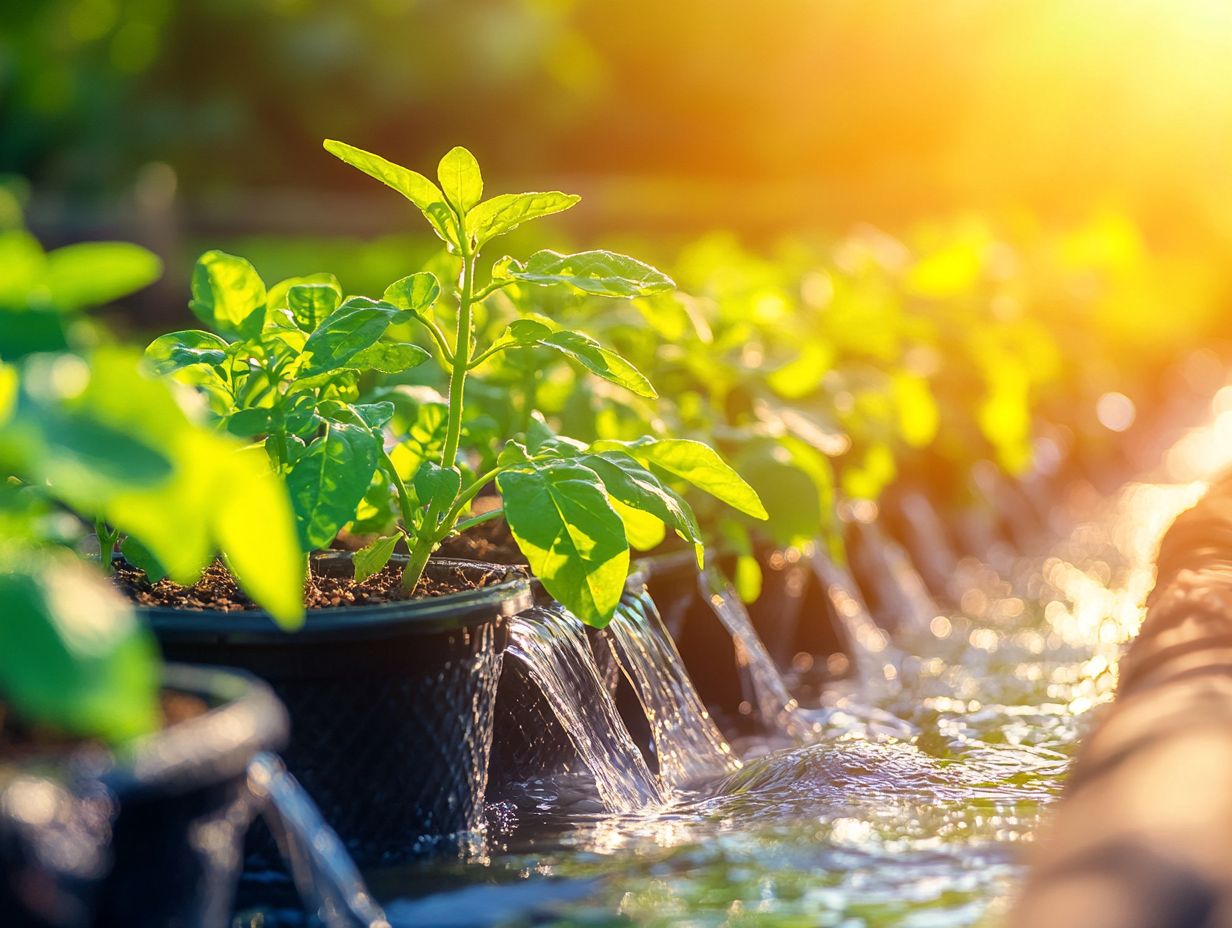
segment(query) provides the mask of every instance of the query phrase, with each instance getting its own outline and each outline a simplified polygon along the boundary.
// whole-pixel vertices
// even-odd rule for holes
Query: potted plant
[[[145,574],[135,591],[167,654],[205,662],[238,664],[272,681],[303,738],[290,745],[287,761],[361,863],[388,860],[472,835],[480,828],[502,618],[529,605],[529,587],[520,570],[431,557],[444,539],[503,514],[530,569],[546,590],[590,625],[605,625],[618,605],[629,569],[628,523],[647,516],[667,522],[692,546],[702,541],[690,508],[666,480],[674,474],[755,515],[761,510],[755,494],[710,448],[696,441],[650,438],[590,445],[554,434],[533,417],[518,431],[482,426],[470,412],[466,385],[474,370],[497,355],[540,349],[563,356],[607,381],[647,396],[654,391],[634,366],[586,336],[527,313],[486,344],[477,342],[475,320],[489,298],[504,291],[560,286],[616,299],[666,289],[672,281],[650,266],[614,252],[536,253],[524,262],[502,257],[481,280],[480,254],[492,240],[525,222],[569,208],[579,198],[561,193],[504,194],[483,201],[480,170],[471,153],[456,147],[440,161],[437,183],[358,148],[327,141],[326,149],[402,193],[418,207],[450,252],[437,263],[450,274],[419,271],[392,283],[379,298],[347,297],[328,274],[292,280],[267,288],[247,261],[217,252],[205,254],[194,273],[192,310],[213,330],[172,332],[152,342],[146,354],[161,372],[200,390],[221,428],[260,443],[290,492],[304,555],[329,547],[348,524],[377,537],[358,551],[315,554],[305,627],[293,638],[283,638],[269,620],[228,592],[223,603],[199,585],[187,591],[156,582],[158,567],[135,552]],[[407,323],[420,326],[447,382],[446,397],[379,385],[427,361],[430,352],[405,339]],[[500,502],[478,513],[475,499],[493,490]],[[214,608],[196,612],[183,608],[207,596]]]
[[[142,500],[162,499],[165,519],[193,524],[203,515],[164,491],[185,475],[174,443],[159,447],[144,440],[142,402],[162,396],[170,402],[149,408],[168,433],[195,432],[200,440],[193,475],[224,468],[235,491],[259,498],[268,489],[263,470],[249,471],[230,443],[194,426],[171,400],[171,390],[141,374],[135,356],[113,349],[85,350],[96,332],[75,310],[120,296],[157,274],[157,260],[139,248],[117,243],[79,245],[46,254],[26,232],[0,232],[0,253],[16,284],[0,295],[0,325],[11,334],[0,369],[0,567],[0,923],[47,926],[191,924],[219,927],[227,923],[245,827],[257,808],[247,788],[247,766],[255,753],[279,748],[288,734],[285,713],[264,684],[234,674],[160,665],[153,641],[127,602],[78,551],[92,529],[108,537],[112,517],[137,530],[148,523],[128,512]],[[207,849],[193,839],[204,828],[217,837]],[[158,529],[147,534],[151,549],[164,550]],[[183,551],[168,545],[167,559],[181,565]],[[234,550],[238,564],[250,566],[242,544]],[[189,549],[197,539],[189,531],[181,541]],[[208,522],[196,530],[209,539]]]

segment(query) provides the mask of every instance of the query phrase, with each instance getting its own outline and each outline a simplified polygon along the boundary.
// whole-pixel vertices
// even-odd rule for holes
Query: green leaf
[[[917,448],[927,447],[936,436],[939,424],[940,411],[927,378],[901,371],[892,374],[892,389],[896,407],[900,433],[909,446]]]
[[[457,145],[440,160],[438,167],[438,179],[445,196],[458,212],[462,217],[482,199],[483,181],[479,166],[473,154],[463,147]]]
[[[361,583],[370,577],[380,572],[388,563],[401,536],[396,534],[385,537],[379,537],[370,544],[353,553],[354,578],[357,583]]]
[[[216,483],[211,496],[213,534],[229,568],[243,589],[283,627],[290,630],[301,626],[304,614],[303,592],[305,577],[305,562],[299,552],[296,521],[286,483],[272,469],[264,450],[257,445],[229,452],[221,457],[214,472]]]
[[[142,571],[151,582],[158,582],[168,576],[167,570],[148,548],[133,536],[126,536],[123,541],[120,548],[121,554],[128,563]]]
[[[412,487],[417,498],[422,505],[430,508],[440,515],[453,506],[461,487],[461,474],[457,468],[446,468],[426,459],[419,466],[412,479]]]
[[[263,327],[267,294],[264,284],[252,265],[244,259],[215,250],[207,252],[198,260],[192,276],[191,287],[193,297],[189,305],[194,314],[216,332],[226,337],[241,339],[255,337]]]
[[[841,484],[844,495],[854,499],[876,500],[882,492],[894,479],[898,471],[892,449],[884,442],[877,441],[856,449],[843,458],[840,470]]]
[[[388,373],[401,373],[414,368],[431,359],[431,354],[420,346],[406,342],[379,341],[351,357],[347,365],[357,370],[372,370]]]
[[[360,352],[375,344],[391,324],[406,321],[408,315],[392,306],[363,298],[351,298],[344,303],[309,336],[304,346],[304,352],[311,357],[304,375],[311,376],[343,368]]]
[[[451,214],[443,193],[431,180],[421,174],[395,164],[377,155],[338,141],[327,140],[323,143],[325,149],[339,159],[378,180],[400,193],[418,207],[440,238],[447,243],[455,246],[459,244],[451,227]]]
[[[510,324],[507,331],[509,337],[519,345],[547,348],[576,361],[589,371],[640,396],[655,398],[657,393],[643,374],[632,364],[615,352],[605,348],[585,334],[568,330],[555,330],[541,322],[531,319],[520,319]]]
[[[318,415],[316,399],[312,394],[306,392],[290,395],[272,408],[273,418],[271,423],[277,426],[273,431],[284,431],[291,436],[297,436],[307,440],[314,436],[322,424],[322,418]]]
[[[84,307],[103,305],[146,287],[162,275],[162,263],[158,257],[145,249],[133,244],[118,242],[92,242],[72,245],[51,251],[46,256],[44,280],[52,301],[58,308],[72,310]]]
[[[98,373],[81,358],[72,355],[42,356],[25,364],[15,409],[0,438],[0,457],[28,481],[46,486],[53,495],[88,516],[96,516],[120,493],[136,488],[144,489],[158,486],[172,476],[174,466],[167,450],[153,435],[143,434],[141,418],[132,421],[132,414],[104,416],[91,400],[99,393],[89,388]],[[135,363],[109,386],[126,392],[120,396],[142,396],[147,388],[171,405],[173,414],[178,414],[166,385],[138,377]]]
[[[769,515],[765,530],[776,545],[782,547],[803,546],[818,537],[827,521],[817,487],[808,473],[796,465],[786,450],[766,440],[747,450],[740,458],[741,470],[758,493]]]
[[[120,743],[157,729],[159,677],[156,647],[129,605],[107,582],[71,556],[37,560],[21,558],[0,564],[0,690],[11,709],[28,722],[52,726],[70,733]]]
[[[281,311],[290,311],[288,300],[288,295],[291,288],[297,286],[324,285],[334,290],[340,303],[343,297],[343,290],[336,276],[331,273],[321,272],[312,274],[288,278],[278,282],[269,287],[266,303],[267,309],[266,328],[270,326],[271,321],[270,317]]]
[[[666,536],[666,527],[662,521],[644,511],[630,507],[613,498],[609,498],[609,503],[621,518],[624,524],[626,536],[631,547],[639,551],[649,551],[663,542]]]
[[[629,298],[674,289],[675,283],[660,271],[631,257],[604,250],[597,250],[565,255],[549,250],[544,250],[533,254],[524,265],[510,259],[504,259],[492,270],[495,278],[513,279],[544,286],[564,283],[582,292],[603,296]]]
[[[468,231],[480,247],[493,238],[516,229],[522,223],[569,209],[581,200],[579,196],[553,191],[515,194],[502,194],[480,203],[471,209],[466,218]]]
[[[596,472],[609,495],[625,505],[650,514],[673,528],[686,540],[695,545],[703,544],[703,537],[691,507],[674,491],[662,484],[657,477],[629,455],[621,452],[610,451],[599,454],[590,454],[577,458],[578,462]]]
[[[312,283],[308,284],[295,284],[289,288],[286,295],[288,307],[296,324],[302,331],[311,333],[332,313],[336,310],[341,300],[340,294],[336,288],[327,283]]]
[[[225,419],[225,428],[227,432],[238,437],[250,437],[267,434],[272,431],[274,418],[272,409],[268,407],[256,407],[240,410],[232,414]]]
[[[226,362],[227,341],[212,333],[200,330],[183,330],[162,335],[149,344],[145,350],[145,357],[152,362],[153,372],[159,375],[167,375],[183,368],[195,365],[217,366]]]
[[[700,442],[684,439],[656,439],[647,437],[631,442],[608,440],[597,442],[592,446],[595,451],[624,451],[645,465],[652,465],[680,478],[753,518],[766,519],[768,514],[753,488],[738,474],[710,447]]]
[[[301,547],[305,551],[325,548],[330,544],[344,525],[354,517],[356,509],[370,483],[378,461],[379,442],[366,427],[331,422],[323,436],[312,443],[291,470],[286,479],[296,516]]]
[[[625,586],[629,563],[629,548],[622,520],[607,501],[607,494],[594,471],[571,461],[557,461],[545,467],[504,472],[497,477],[507,521],[513,535],[533,571],[548,592],[590,626],[603,627],[611,620]]]
[[[441,290],[439,282],[435,275],[429,272],[419,272],[397,280],[388,286],[383,293],[383,300],[399,309],[409,311],[421,315],[435,303],[439,297]]]
[[[751,604],[757,601],[761,596],[763,585],[763,573],[760,565],[756,558],[750,555],[740,555],[736,558],[734,585],[739,596],[744,603]]]
[[[357,403],[350,406],[351,411],[370,429],[378,430],[390,422],[393,417],[395,410],[394,404],[388,400],[372,403]]]

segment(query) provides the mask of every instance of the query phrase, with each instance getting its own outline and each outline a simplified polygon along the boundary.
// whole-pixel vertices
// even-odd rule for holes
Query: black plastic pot
[[[141,609],[169,659],[241,667],[268,681],[287,707],[294,736],[283,758],[360,867],[393,863],[431,852],[457,852],[471,847],[483,824],[483,806],[505,619],[531,605],[529,582],[517,568],[442,559],[429,562],[428,572],[461,570],[476,579],[500,579],[496,584],[443,596],[365,606],[310,610],[303,628],[289,635],[262,611],[223,613],[151,608]],[[314,561],[314,570],[350,575],[350,553],[330,552]],[[269,838],[255,846],[250,868],[277,866]]]
[[[135,928],[176,925],[210,928],[227,924],[240,865],[242,840],[257,804],[247,785],[247,767],[256,753],[280,748],[288,736],[286,712],[267,686],[248,676],[212,669],[171,665],[165,671],[166,688],[203,699],[209,709],[202,715],[177,723],[142,740],[122,759],[97,746],[83,746],[57,759],[0,771],[0,925],[66,928]]]

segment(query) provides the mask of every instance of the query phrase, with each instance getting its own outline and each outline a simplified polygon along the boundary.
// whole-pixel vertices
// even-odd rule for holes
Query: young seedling
[[[506,288],[563,287],[602,297],[630,298],[672,289],[675,284],[657,269],[627,256],[603,250],[566,254],[543,250],[522,261],[503,256],[481,280],[480,254],[492,240],[531,220],[560,212],[577,204],[579,197],[558,192],[503,194],[483,201],[483,181],[476,159],[465,148],[454,148],[439,162],[437,182],[371,153],[340,142],[325,141],[327,151],[401,193],[416,206],[462,267],[449,295],[457,314],[451,339],[431,310],[443,288],[434,275],[420,271],[387,287],[380,305],[412,315],[428,331],[448,379],[448,397],[439,444],[420,438],[417,469],[405,481],[386,456],[381,462],[398,498],[409,557],[402,574],[406,591],[415,587],[433,552],[448,535],[502,513],[523,554],[547,591],[591,625],[606,625],[618,604],[628,574],[630,529],[654,518],[670,526],[702,555],[702,535],[690,507],[666,481],[681,478],[758,519],[766,514],[754,491],[710,448],[699,442],[673,438],[587,444],[552,434],[540,420],[532,420],[523,435],[508,436],[490,468],[480,473],[470,472],[461,445],[468,374],[498,353],[543,348],[569,359],[587,371],[644,397],[655,397],[652,386],[634,365],[584,334],[559,327],[548,318],[527,315],[510,323],[500,336],[486,344],[477,343],[475,312],[489,297]],[[390,558],[399,536],[391,533],[356,555],[357,577],[379,570]],[[501,497],[501,507],[466,519],[476,495],[493,482]]]

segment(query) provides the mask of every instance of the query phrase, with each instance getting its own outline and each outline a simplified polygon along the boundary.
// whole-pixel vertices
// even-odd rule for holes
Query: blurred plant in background
[[[157,257],[134,245],[116,242],[85,243],[47,251],[22,226],[17,198],[0,188],[0,513],[0,689],[8,710],[27,724],[40,724],[62,733],[123,742],[158,726],[157,690],[160,684],[156,650],[128,603],[103,578],[121,532],[183,582],[191,582],[220,553],[253,597],[289,626],[302,619],[302,572],[289,503],[261,456],[204,426],[192,403],[144,369],[139,352],[118,345],[82,311],[111,302],[149,284],[162,271]]]

